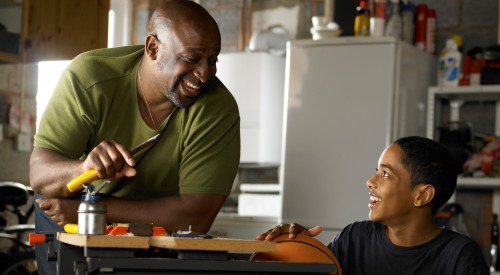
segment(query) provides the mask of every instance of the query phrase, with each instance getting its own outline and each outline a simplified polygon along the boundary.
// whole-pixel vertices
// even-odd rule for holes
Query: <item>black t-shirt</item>
[[[479,246],[467,236],[444,228],[436,238],[424,244],[412,247],[402,247],[392,244],[385,234],[385,225],[368,221],[354,223],[346,227],[328,246],[339,260],[343,273],[347,275],[380,274],[389,275],[414,274],[435,275],[462,274],[489,275],[489,270],[483,254]]]

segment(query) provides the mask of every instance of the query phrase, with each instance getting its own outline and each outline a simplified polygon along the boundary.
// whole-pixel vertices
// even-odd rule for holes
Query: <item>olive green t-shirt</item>
[[[184,193],[198,193],[229,194],[239,165],[240,149],[240,121],[238,108],[235,99],[218,78],[214,77],[207,84],[196,102],[189,108],[176,108],[157,130],[151,129],[142,118],[139,110],[136,83],[138,67],[144,52],[143,46],[129,46],[123,47],[95,50],[78,55],[63,73],[43,114],[35,138],[35,146],[54,150],[70,158],[76,159],[84,157],[103,140],[115,140],[130,149],[162,131],[161,139],[148,150],[144,150],[136,155],[136,176],[115,181],[104,188],[102,192],[119,197],[134,199],[173,196]]]

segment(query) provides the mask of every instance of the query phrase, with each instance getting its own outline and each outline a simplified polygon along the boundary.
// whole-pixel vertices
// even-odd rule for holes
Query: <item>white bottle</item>
[[[399,5],[399,0],[391,0],[391,14],[386,26],[385,32],[385,36],[390,36],[402,39],[403,30],[402,19],[400,14]]]
[[[413,6],[407,2],[403,2],[403,6],[401,8],[402,25],[403,29],[402,30],[402,40],[408,43],[408,44],[413,45],[414,43],[414,36],[415,36],[414,32],[415,26],[414,24],[415,10],[414,6]]]
[[[458,49],[456,42],[452,39],[448,39],[446,43],[446,47],[442,52],[440,56],[439,65],[439,81],[442,86],[449,87],[457,87],[459,83],[460,75],[461,62],[462,56]]]
[[[371,36],[377,37],[381,37],[384,36],[385,28],[385,18],[387,11],[387,0],[375,0],[373,17],[371,19],[374,21],[369,25],[372,27],[371,32]]]

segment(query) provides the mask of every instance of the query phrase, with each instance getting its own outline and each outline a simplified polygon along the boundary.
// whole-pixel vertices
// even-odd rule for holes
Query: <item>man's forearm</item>
[[[70,160],[47,149],[35,148],[30,159],[30,184],[34,191],[47,197],[52,198],[68,198],[80,195],[80,192],[70,192],[65,185],[74,178],[79,175],[81,167],[81,161],[77,160]]]
[[[217,214],[225,200],[226,196],[221,195],[201,194],[192,194],[188,195],[144,200],[128,200],[113,198],[106,198],[105,202],[107,209],[108,222],[117,223],[152,223],[155,225],[164,227],[167,231],[172,232],[179,230],[188,230],[190,225],[193,231],[204,233],[208,232]]]

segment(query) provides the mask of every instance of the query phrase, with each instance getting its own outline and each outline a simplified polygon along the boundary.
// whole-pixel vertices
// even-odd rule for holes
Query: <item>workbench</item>
[[[57,255],[57,268],[60,275],[74,274],[78,275],[91,274],[331,274],[336,272],[336,266],[332,263],[301,263],[279,262],[257,262],[249,260],[250,256],[253,252],[269,252],[274,251],[275,243],[262,241],[227,239],[198,239],[156,236],[150,237],[91,235],[83,235],[63,233],[57,233],[57,239],[61,242]]]

